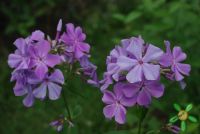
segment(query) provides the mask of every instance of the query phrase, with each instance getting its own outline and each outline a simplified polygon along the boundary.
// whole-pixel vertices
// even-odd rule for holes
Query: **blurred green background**
[[[165,124],[171,116],[177,114],[172,105],[176,102],[183,106],[193,102],[194,107],[191,113],[200,119],[200,58],[200,0],[28,0],[0,0],[0,6],[0,75],[0,134],[53,134],[57,132],[47,125],[48,123],[63,113],[64,109],[63,100],[53,101],[37,101],[32,108],[27,108],[23,106],[22,101],[23,97],[15,97],[12,90],[14,83],[9,82],[11,71],[7,64],[7,57],[9,53],[13,52],[15,48],[13,44],[14,40],[19,37],[25,37],[37,28],[54,37],[57,23],[60,17],[64,23],[72,22],[83,27],[84,31],[87,35],[87,40],[91,45],[91,59],[98,67],[99,78],[102,78],[103,71],[105,71],[105,60],[110,51],[121,39],[133,36],[141,35],[145,40],[164,49],[163,40],[170,40],[173,45],[179,44],[188,55],[187,62],[192,65],[192,69],[190,77],[186,78],[187,87],[182,91],[177,83],[165,82],[166,86],[165,95],[158,100],[154,100],[151,106],[143,125],[143,133],[152,130],[157,130]],[[135,113],[135,108],[130,108],[127,117],[127,124],[118,129],[130,131],[117,133],[113,132],[116,129],[114,121],[109,121],[105,119],[102,113],[103,105],[101,101],[101,94],[99,90],[88,85],[77,77],[69,81],[70,86],[70,90],[66,90],[71,109],[74,113],[78,113],[78,117],[74,119],[75,127],[69,130],[66,124],[62,134],[121,134],[136,133],[138,119]],[[184,134],[199,134],[200,130],[199,123],[193,123],[187,122],[187,132]],[[165,133],[170,134],[170,132]]]

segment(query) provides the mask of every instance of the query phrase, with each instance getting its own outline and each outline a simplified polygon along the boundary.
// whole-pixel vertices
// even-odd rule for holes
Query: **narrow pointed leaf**
[[[191,110],[193,107],[193,106],[194,105],[190,104],[188,105],[187,106],[185,110],[187,111],[187,112]]]
[[[175,117],[170,118],[169,122],[172,123],[176,122],[178,120],[178,116],[173,116]]]
[[[184,131],[186,130],[186,123],[187,122],[183,121],[181,123],[181,130]]]
[[[176,110],[179,111],[181,110],[181,107],[177,104],[176,103],[173,105]]]
[[[193,116],[190,115],[188,118],[190,121],[196,123],[197,121],[197,119]]]

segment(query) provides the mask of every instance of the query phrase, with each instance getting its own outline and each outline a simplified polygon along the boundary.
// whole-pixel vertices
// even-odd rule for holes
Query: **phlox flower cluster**
[[[103,110],[103,112],[106,118],[110,119],[114,117],[116,122],[120,124],[124,124],[126,119],[127,107],[131,107],[135,105],[138,105],[143,107],[147,107],[151,104],[152,98],[160,98],[164,93],[164,85],[160,82],[161,74],[168,79],[174,81],[183,82],[184,76],[188,76],[191,69],[190,65],[182,63],[186,58],[186,55],[179,46],[175,46],[171,51],[169,41],[165,41],[166,48],[166,52],[165,52],[156,46],[150,43],[145,43],[141,36],[137,37],[133,37],[126,39],[121,40],[120,44],[116,46],[113,50],[111,50],[110,54],[107,58],[106,65],[107,63],[107,70],[104,74],[104,78],[100,81],[101,85],[100,89],[103,93],[103,97],[102,100],[106,105]],[[113,91],[108,90],[110,85],[113,85]]]
[[[98,81],[96,71],[96,66],[89,61],[89,57],[90,45],[85,42],[86,36],[83,32],[81,27],[75,27],[72,23],[66,24],[66,28],[65,32],[61,33],[62,27],[62,20],[60,20],[57,27],[57,31],[55,39],[53,40],[46,36],[42,31],[38,30],[34,31],[32,34],[25,38],[19,38],[13,43],[16,47],[15,52],[9,55],[8,60],[8,64],[13,70],[12,74],[11,81],[15,81],[15,85],[13,89],[16,96],[26,96],[23,100],[23,104],[28,107],[32,106],[36,98],[43,100],[48,97],[51,100],[57,100],[60,96],[62,89],[62,87],[65,82],[63,72],[59,68],[60,65],[71,65],[78,63],[83,75],[87,77],[89,83],[98,86]]]

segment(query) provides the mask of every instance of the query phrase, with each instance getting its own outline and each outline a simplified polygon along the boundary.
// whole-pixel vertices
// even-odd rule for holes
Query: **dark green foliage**
[[[164,48],[163,40],[170,40],[173,45],[179,44],[188,55],[187,62],[192,65],[191,75],[186,80],[187,86],[185,90],[181,90],[177,83],[165,82],[166,86],[165,95],[158,100],[154,100],[142,125],[142,132],[145,133],[152,130],[158,131],[177,111],[173,109],[173,104],[177,103],[184,106],[190,103],[194,104],[191,114],[200,119],[200,86],[199,82],[200,70],[200,12],[200,0],[83,0],[18,0],[0,1],[0,14],[1,19],[0,26],[1,30],[0,35],[0,52],[1,56],[0,61],[0,134],[52,134],[57,132],[48,126],[48,123],[53,120],[65,111],[62,97],[57,101],[49,101],[47,100],[43,102],[37,101],[33,107],[28,109],[23,106],[21,97],[15,97],[12,91],[13,83],[9,82],[11,70],[7,65],[7,55],[14,50],[13,42],[17,37],[29,35],[35,29],[40,29],[54,37],[57,22],[59,18],[63,18],[64,23],[71,22],[81,26],[87,34],[87,40],[91,45],[91,59],[98,67],[98,74],[101,79],[105,69],[105,60],[110,51],[115,45],[119,43],[120,39],[138,35],[142,35],[145,40],[158,46]],[[101,91],[88,85],[78,77],[73,78],[68,81],[70,89],[66,89],[66,95],[70,104],[71,110],[74,117],[74,121],[75,127],[69,130],[66,123],[63,134],[122,134],[137,133],[137,126],[139,119],[137,116],[137,108],[130,108],[127,117],[127,125],[117,127],[122,131],[115,131],[116,127],[114,121],[109,121],[105,119],[102,113],[103,105],[101,101]],[[199,124],[187,122],[187,134],[200,134],[200,129]]]

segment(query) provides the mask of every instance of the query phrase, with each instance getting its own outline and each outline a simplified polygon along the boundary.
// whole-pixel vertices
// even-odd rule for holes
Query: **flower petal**
[[[172,60],[172,56],[173,55],[169,54],[166,53],[162,55],[159,62],[162,66],[167,67],[171,66],[173,62]]]
[[[116,106],[114,105],[116,104],[111,104],[113,105],[108,105],[104,107],[103,112],[105,117],[111,119],[114,115]]]
[[[125,56],[120,56],[117,61],[117,65],[121,68],[119,69],[125,70],[129,70],[130,69],[137,64],[137,61],[134,59],[129,58]]]
[[[184,78],[182,74],[180,73],[176,67],[174,67],[173,70],[175,74],[175,77],[176,81],[182,81]]]
[[[27,45],[24,39],[22,38],[17,38],[19,39],[15,40],[14,45],[19,49],[22,54],[26,54],[27,52],[26,53],[27,49]]]
[[[172,51],[173,55],[173,56],[176,61],[176,62],[180,62],[186,59],[187,56],[184,52],[183,53],[181,48],[176,46],[176,47],[173,48],[173,53]]]
[[[160,66],[158,65],[154,65],[146,63],[144,63],[142,67],[143,67],[143,69],[144,75],[147,80],[157,80],[159,78],[160,70]]]
[[[110,91],[105,91],[103,96],[102,101],[107,104],[113,104],[115,101],[115,95]]]
[[[145,89],[149,91],[153,97],[159,98],[160,97],[164,94],[164,85],[161,84],[157,81],[149,81],[151,82],[146,82],[145,85]]]
[[[144,55],[143,60],[144,62],[157,61],[160,59],[163,54],[163,51],[159,48],[151,44],[149,44],[149,45],[146,52],[145,57]]]
[[[170,118],[169,122],[172,123],[174,123],[179,119],[177,115],[175,116],[174,116],[171,118]]]
[[[123,84],[118,82],[118,84],[117,82],[114,86],[114,92],[117,100],[120,100],[122,98],[123,94]]]
[[[192,122],[196,123],[197,121],[197,119],[193,116],[189,115],[188,119]]]
[[[81,51],[89,53],[90,49],[90,45],[87,43],[81,42],[77,43],[80,44],[78,46]]]
[[[47,86],[48,84],[49,98],[51,100],[55,100],[59,98],[60,96],[61,90],[62,88],[58,85],[52,82],[48,82]]]
[[[53,67],[61,62],[61,59],[59,55],[49,54],[48,54],[44,62],[46,64],[50,67]]]
[[[189,64],[177,63],[176,62],[176,66],[178,70],[178,71],[185,75],[189,75],[190,69],[191,71],[191,66]]]
[[[179,105],[175,103],[174,105],[173,105],[175,109],[179,112],[181,109],[180,105]]]
[[[134,55],[138,60],[141,60],[142,58],[143,46],[143,42],[134,40],[132,40],[130,44],[127,48],[127,51]]]
[[[126,110],[123,106],[119,105],[116,109],[115,114],[115,121],[120,124],[124,124],[126,120]]]
[[[142,89],[139,93],[137,99],[137,103],[142,106],[146,106],[150,104],[151,102],[151,97],[150,93],[149,93],[144,89]]]
[[[43,79],[45,75],[48,71],[48,68],[45,64],[41,63],[39,64],[38,64],[35,70],[35,72],[36,76],[40,79]]]
[[[194,105],[191,104],[187,105],[187,106],[185,110],[185,111],[189,112],[193,107],[193,106]]]
[[[181,130],[184,132],[186,129],[186,122],[185,121],[181,121]]]
[[[32,47],[30,48],[34,50],[34,52],[31,52],[31,55],[36,55],[38,57],[42,58],[46,57],[50,50],[50,45],[48,41],[44,40],[40,40],[36,45],[34,45],[33,49]]]
[[[19,66],[20,62],[22,61],[22,57],[20,55],[14,54],[10,54],[8,58],[8,64],[11,68],[15,68]]]
[[[62,72],[58,69],[56,69],[49,77],[49,81],[50,79],[53,83],[54,82],[61,84],[64,84],[64,77]]]
[[[141,87],[141,82],[137,82],[139,83],[132,83],[134,84],[128,83],[123,85],[123,92],[126,97],[131,98],[129,97],[134,97],[139,91]]]
[[[86,39],[86,35],[82,32],[82,28],[78,26],[78,27],[75,28],[75,33],[77,37],[79,40],[80,41],[84,41]]]
[[[38,87],[39,88],[34,89],[33,94],[36,98],[43,99],[46,97],[47,85],[43,83]]]
[[[130,83],[134,83],[137,82],[142,81],[142,66],[141,65],[137,65],[127,74],[126,78]]]
[[[137,100],[137,96],[133,96],[129,98],[128,98],[124,96],[123,96],[120,101],[121,104],[128,107],[131,107],[135,105]]]
[[[27,96],[23,99],[23,104],[27,107],[31,107],[33,104],[35,99],[34,98],[34,94],[33,96],[32,92],[33,91],[29,92]]]

